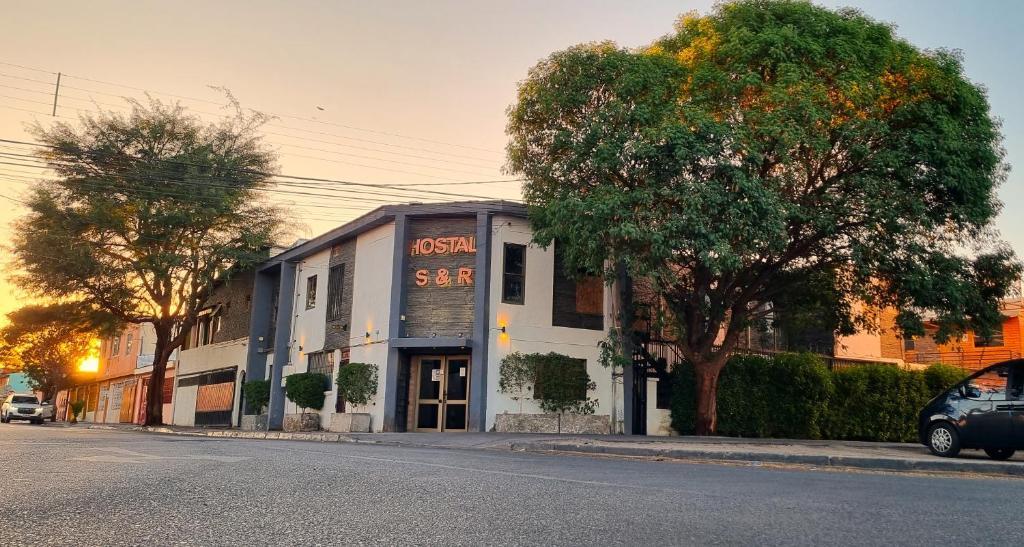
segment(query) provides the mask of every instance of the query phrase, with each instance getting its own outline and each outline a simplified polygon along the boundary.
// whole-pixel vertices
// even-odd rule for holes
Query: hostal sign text
[[[469,236],[447,236],[434,238],[420,238],[413,241],[410,250],[410,256],[437,256],[467,254],[474,255],[476,252],[475,237]],[[474,268],[468,267],[459,267],[454,272],[447,268],[439,268],[433,271],[426,269],[418,269],[415,273],[415,281],[417,286],[423,287],[432,284],[443,287],[448,287],[454,285],[473,285]]]

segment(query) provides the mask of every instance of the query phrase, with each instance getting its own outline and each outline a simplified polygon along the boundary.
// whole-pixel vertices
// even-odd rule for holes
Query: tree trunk
[[[164,402],[162,398],[166,367],[170,354],[170,328],[163,328],[155,323],[156,339],[153,367],[150,377],[146,403],[146,413],[144,425],[163,425],[162,411]]]
[[[699,436],[715,435],[717,428],[717,394],[718,382],[724,363],[708,362],[695,362],[694,366],[696,385],[696,407],[695,434]]]

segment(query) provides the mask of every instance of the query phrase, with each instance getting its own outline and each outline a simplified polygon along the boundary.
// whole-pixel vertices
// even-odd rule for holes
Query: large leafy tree
[[[118,324],[110,315],[84,306],[79,303],[60,303],[45,305],[28,305],[7,314],[8,322],[0,331],[0,363],[4,368],[17,370],[26,374],[33,389],[43,394],[43,400],[50,400],[59,390],[86,378],[79,373],[79,365],[95,351],[94,342],[97,337],[112,333]]]
[[[27,199],[30,212],[16,223],[13,249],[22,272],[20,280],[23,287],[49,297],[71,297],[104,310],[126,323],[153,323],[156,346],[146,410],[147,422],[158,425],[162,420],[161,392],[168,358],[185,340],[216,280],[260,260],[282,226],[278,211],[264,202],[259,191],[268,187],[276,159],[263,143],[258,130],[266,118],[258,114],[237,113],[208,125],[178,106],[152,101],[147,104],[133,103],[130,115],[110,112],[84,118],[75,126],[61,122],[49,128],[36,127],[37,136],[44,145],[38,154],[57,175],[36,185]]]
[[[610,43],[580,45],[554,54],[532,68],[509,112],[509,170],[528,179],[525,190],[538,243],[559,242],[569,267],[596,270],[619,263],[629,275],[648,278],[668,304],[678,349],[696,367],[698,434],[715,431],[717,377],[745,327],[761,319],[769,301],[802,280],[830,274],[835,280],[837,312],[894,307],[904,332],[920,332],[923,314],[934,314],[944,336],[972,327],[984,331],[998,321],[997,303],[1021,269],[1012,253],[992,237],[991,224],[1000,207],[995,190],[1006,174],[1000,135],[982,88],[964,77],[960,57],[948,51],[923,51],[895,36],[892,28],[853,10],[829,11],[806,2],[753,0],[721,3],[708,15],[684,15],[673,33],[640,50],[627,50]],[[853,319],[861,329],[879,328],[870,313],[858,313]]]

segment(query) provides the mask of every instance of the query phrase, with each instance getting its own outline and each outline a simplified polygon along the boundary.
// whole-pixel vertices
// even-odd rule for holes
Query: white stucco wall
[[[173,424],[183,426],[194,426],[195,414],[195,408],[198,390],[198,386],[186,386],[184,387],[177,387],[175,394],[173,405]]]
[[[382,431],[384,413],[383,388],[386,383],[389,330],[388,322],[390,313],[395,226],[392,222],[363,233],[357,239],[353,289],[352,318],[350,331],[353,337],[350,352],[350,361],[377,365],[379,389],[373,403],[355,411],[371,413],[371,426],[374,431]],[[369,340],[365,336],[366,332],[370,333]]]
[[[376,364],[378,369],[380,391],[374,404],[354,410],[371,413],[373,430],[380,431],[383,424],[383,387],[385,383],[389,333],[388,329],[394,237],[394,223],[368,230],[357,237],[351,324],[350,329],[351,337],[350,361]],[[304,259],[298,266],[296,273],[296,292],[292,314],[292,335],[289,351],[289,363],[282,370],[285,385],[290,374],[308,371],[307,353],[322,351],[325,339],[327,291],[330,253],[328,249]],[[332,378],[330,391],[326,393],[324,407],[320,412],[322,427],[327,427],[335,406],[336,389]],[[307,278],[317,275],[317,291],[316,306],[306,310]],[[286,399],[285,413],[299,413],[298,407]],[[335,353],[336,368],[340,357],[339,352]],[[372,335],[368,340],[364,335],[367,331]]]
[[[232,410],[232,424],[238,424],[239,401],[241,396],[240,381],[240,372],[245,370],[248,347],[248,337],[188,349],[180,352],[175,381],[175,390],[172,402],[174,425],[193,426],[194,422],[195,405],[198,388],[194,386],[178,387],[181,377],[197,373],[235,367],[235,385]],[[191,390],[190,397],[185,391]]]
[[[496,215],[493,219],[489,309],[491,325],[488,348],[487,429],[492,429],[497,414],[507,412],[535,413],[541,411],[534,400],[517,401],[499,391],[500,361],[511,352],[534,353],[555,352],[586,360],[588,373],[597,388],[588,395],[598,401],[596,415],[620,415],[622,406],[621,381],[613,388],[612,371],[600,365],[598,343],[607,337],[607,329],[613,325],[611,294],[610,288],[605,290],[605,330],[600,331],[552,326],[554,259],[554,248],[543,249],[529,244],[532,234],[526,219]],[[527,245],[525,262],[526,272],[524,305],[501,303],[504,242]],[[502,326],[507,327],[504,335],[498,329]]]
[[[288,349],[288,363],[283,370],[285,386],[287,383],[287,376],[294,373],[300,373],[308,371],[307,354],[323,349],[325,331],[327,288],[330,253],[330,249],[326,249],[306,258],[297,265],[295,295],[293,305],[291,338]],[[308,287],[308,279],[316,275],[316,295],[314,308],[306,309]],[[325,404],[320,414],[329,414],[334,398],[333,391],[325,395]],[[285,398],[285,413],[297,413],[301,410],[293,403]]]

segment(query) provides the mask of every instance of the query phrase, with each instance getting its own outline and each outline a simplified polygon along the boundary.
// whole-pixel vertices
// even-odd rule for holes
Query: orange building
[[[67,400],[84,400],[86,404],[82,421],[101,423],[143,423],[145,418],[145,403],[155,350],[155,336],[150,325],[130,325],[116,335],[103,340],[100,346],[99,367],[94,381],[71,389]],[[163,414],[165,422],[170,423],[172,393],[177,351],[168,363],[162,394],[164,407]]]
[[[978,370],[988,365],[1002,361],[1019,358],[1024,354],[1024,345],[1021,337],[1022,327],[1021,310],[1024,300],[1020,299],[1006,300],[1002,306],[1003,322],[989,337],[982,337],[972,332],[940,344],[934,338],[937,327],[933,325],[926,325],[926,336],[904,339],[905,361],[927,364],[940,363],[958,366],[971,371]]]

